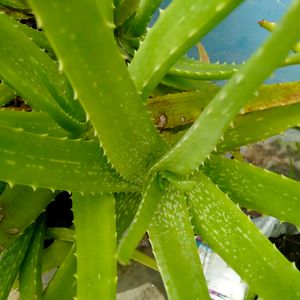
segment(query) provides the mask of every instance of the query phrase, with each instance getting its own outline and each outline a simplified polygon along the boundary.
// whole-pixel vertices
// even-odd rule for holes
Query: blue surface
[[[269,33],[257,24],[258,21],[264,19],[275,22],[278,22],[286,10],[288,6],[292,1],[290,0],[246,0],[243,4],[238,7],[235,11],[203,39],[202,42],[208,53],[212,62],[218,61],[223,62],[234,62],[239,63],[247,59],[267,37]],[[291,66],[277,71],[268,82],[275,82],[300,80],[300,66]],[[197,57],[197,50],[194,48],[189,51],[189,55]],[[165,7],[171,1],[163,1],[162,6]]]

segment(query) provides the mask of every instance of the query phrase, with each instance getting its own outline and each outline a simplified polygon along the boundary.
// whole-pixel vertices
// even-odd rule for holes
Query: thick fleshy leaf
[[[117,240],[120,240],[122,236],[129,226],[133,220],[142,199],[141,194],[139,193],[119,193],[115,195],[116,211],[116,222]]]
[[[41,112],[34,112],[18,111],[2,108],[4,109],[0,109],[0,127],[8,127],[17,129],[21,129],[28,132],[38,134],[42,134],[57,137],[66,137],[70,135],[70,133],[60,127],[47,113]]]
[[[92,195],[88,194],[84,195],[73,193],[73,204],[75,232],[77,267],[76,277],[77,281],[77,300],[92,299],[115,299],[117,275],[116,246],[115,204],[113,195],[102,195],[98,194]]]
[[[145,32],[148,25],[151,19],[153,14],[159,6],[162,1],[163,0],[140,0],[140,2],[136,12],[134,16],[134,18],[130,24],[129,33],[134,36],[136,37],[140,36]]]
[[[178,59],[184,55],[187,50],[195,44],[227,15],[231,11],[243,1],[241,0],[232,1],[228,0],[215,0],[211,1],[199,0],[179,0],[172,1],[165,11],[161,12],[160,16],[153,27],[149,30],[143,42],[134,57],[129,67],[129,71],[137,89],[142,95],[142,99],[147,99],[154,89],[170,68]],[[155,46],[159,43],[159,47]]]
[[[16,185],[12,188],[7,187],[3,194],[0,197],[0,253],[6,248],[7,248],[14,242],[17,237],[23,233],[28,226],[32,224],[37,217],[43,212],[49,203],[54,197],[54,193],[46,189],[39,189],[35,192],[29,187]]]
[[[286,14],[272,35],[255,53],[248,61],[227,83],[208,105],[198,119],[177,144],[166,154],[161,159],[152,169],[152,173],[161,170],[168,170],[180,175],[186,175],[199,167],[203,162],[215,148],[219,140],[234,118],[242,108],[254,95],[256,91],[263,82],[281,62],[286,56],[289,50],[300,37],[300,24],[297,20],[300,13],[300,1],[294,1]],[[285,33],[290,31],[290,35]],[[297,31],[296,24],[299,26]]]
[[[205,163],[203,170],[208,177],[226,193],[228,193],[229,197],[240,205],[250,209],[253,209],[259,212],[276,217],[283,221],[287,221],[300,227],[300,183],[296,181],[263,169],[248,164],[218,156],[212,156],[212,158]]]
[[[12,245],[12,246],[0,255],[0,300],[7,300],[8,295],[14,282],[18,272],[21,264],[26,254],[27,249],[29,244],[31,240],[34,229],[34,225],[31,225]]]
[[[54,190],[61,190],[87,192],[103,192],[136,191],[135,186],[125,181],[112,169],[100,148],[97,140],[88,141],[78,140],[72,140],[65,138],[56,138],[32,134],[15,129],[0,127],[0,137],[1,141],[0,150],[0,180],[8,182],[10,186],[17,184],[30,185],[33,189],[40,188],[46,188]]]
[[[187,209],[186,200],[184,194],[176,189],[170,184],[165,190],[162,199],[159,203],[148,230],[153,250],[169,299],[210,299],[208,292],[195,242],[193,230],[190,221],[190,216]]]
[[[20,299],[23,300],[34,299],[39,300],[42,296],[42,269],[41,262],[42,252],[44,245],[44,238],[46,226],[46,220],[45,215],[41,215],[36,222],[34,231],[32,239],[23,262],[22,263],[20,269],[19,279],[19,283]]]
[[[82,1],[78,0],[68,3],[56,0],[51,2],[45,1],[30,0],[36,14],[41,19],[47,35],[53,47],[61,62],[62,66],[88,115],[100,140],[102,146],[110,162],[122,176],[132,180],[139,180],[150,166],[167,150],[167,146],[157,132],[130,78],[125,64],[115,41],[113,33],[113,26],[108,17],[106,9],[110,9],[112,15],[112,7],[108,5],[111,1],[102,1],[101,6],[97,0]],[[116,84],[118,88],[113,88]],[[85,13],[81,14],[84,9]]]
[[[16,96],[16,92],[11,88],[3,83],[0,83],[0,106],[2,106],[6,104],[11,100],[13,100]]]
[[[195,231],[221,256],[262,299],[296,299],[300,298],[300,274],[295,265],[289,262],[277,249],[259,230],[241,210],[220,190],[204,175],[199,173],[195,178],[197,181],[197,186],[193,191],[188,194],[189,199],[188,203],[195,227]]]
[[[3,13],[0,13],[0,51],[1,57],[6,57],[0,61],[0,77],[6,84],[14,88],[22,98],[26,100],[33,108],[47,112],[56,121],[64,128],[72,132],[80,132],[86,129],[85,118],[84,112],[77,101],[73,100],[73,93],[71,88],[64,75],[59,73],[56,62],[52,61],[36,44],[27,37],[27,35],[15,26],[15,21]]]
[[[137,245],[142,238],[145,233],[147,229],[159,202],[162,200],[163,193],[162,184],[162,180],[160,176],[155,173],[150,180],[143,193],[143,198],[139,206],[135,216],[129,227],[121,239],[118,248],[118,254],[117,252],[119,262],[124,264],[128,263],[134,252]]]
[[[76,271],[75,243],[70,250],[67,256],[55,274],[55,275],[49,283],[43,295],[43,300],[52,300],[56,299],[65,300],[73,300],[76,295],[76,281],[75,277]]]

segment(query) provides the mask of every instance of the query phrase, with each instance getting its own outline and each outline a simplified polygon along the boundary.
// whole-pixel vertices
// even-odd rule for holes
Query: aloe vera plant
[[[263,86],[264,81],[278,68],[300,63],[299,53],[291,54],[300,37],[300,1],[294,0],[265,42],[243,65],[225,65],[193,60],[185,56],[186,52],[238,6],[243,0],[173,0],[150,29],[146,27],[161,1],[145,0],[60,1],[32,0],[24,1],[0,0],[0,174],[0,300],[7,299],[11,287],[19,287],[20,299],[112,299],[116,298],[117,262],[126,264],[132,259],[158,270],[161,274],[169,299],[210,299],[194,239],[198,233],[247,283],[251,292],[265,299],[300,299],[300,273],[259,231],[241,210],[243,206],[300,226],[300,186],[298,182],[239,161],[229,160],[223,155],[227,151],[234,151],[243,145],[261,140],[300,124],[299,82]],[[44,209],[60,190],[72,193],[74,220],[73,228],[46,228]],[[147,230],[156,261],[135,249]],[[34,13],[39,31],[20,23],[17,12],[25,15]],[[7,104],[17,96],[30,106],[30,112],[13,110]],[[58,271],[43,290],[41,274],[59,266]],[[208,80],[228,79],[222,89]],[[55,240],[48,248],[42,249],[47,236]]]

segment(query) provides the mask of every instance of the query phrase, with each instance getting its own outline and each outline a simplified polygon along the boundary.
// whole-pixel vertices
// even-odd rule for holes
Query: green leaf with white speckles
[[[195,178],[197,181],[197,187],[187,195],[189,199],[188,203],[195,227],[195,231],[244,279],[262,299],[300,299],[300,274],[295,265],[289,262],[266,237],[261,234],[259,230],[239,208],[220,190],[204,175],[199,173]]]
[[[0,300],[7,300],[8,295],[16,277],[20,266],[24,258],[29,244],[31,240],[34,229],[34,225],[31,225],[12,245],[12,246],[0,255]]]
[[[0,106],[2,106],[6,104],[11,100],[13,100],[16,96],[16,92],[11,88],[3,83],[0,83]]]
[[[143,198],[139,206],[135,216],[130,226],[125,233],[121,239],[119,244],[117,253],[119,262],[126,264],[128,263],[134,252],[135,248],[145,233],[156,209],[158,204],[161,200],[163,195],[163,189],[162,184],[166,181],[159,176],[161,175],[154,174],[148,183],[143,193]]]
[[[111,167],[108,163],[106,158],[100,148],[97,140],[86,141],[80,140],[72,140],[64,138],[57,138],[37,135],[8,128],[0,127],[0,180],[7,181],[10,185],[17,184],[29,185],[35,188],[46,188],[56,190],[61,190],[85,192],[104,192],[135,191],[139,189],[136,186],[123,180]]]
[[[8,248],[20,234],[22,234],[27,227],[32,224],[37,217],[43,212],[49,203],[54,197],[54,193],[46,189],[39,189],[34,192],[30,187],[22,186],[15,186],[12,188],[7,187],[3,194],[0,197],[0,248]]]
[[[115,213],[115,203],[113,195],[105,195],[95,194],[94,196],[89,194],[81,195],[75,192],[72,197],[73,203],[76,248],[77,268],[76,278],[77,280],[77,300],[92,299],[115,299],[116,289],[117,270],[116,251],[116,236]],[[93,239],[89,238],[93,235]]]
[[[116,211],[116,222],[117,240],[120,240],[123,234],[127,229],[134,218],[140,203],[142,199],[141,198],[141,194],[137,193],[119,193],[115,195]]]
[[[14,88],[22,98],[26,100],[34,109],[45,111],[63,127],[69,131],[80,132],[85,130],[85,115],[78,102],[73,100],[73,93],[64,75],[58,72],[57,64],[53,61],[32,41],[16,25],[14,20],[0,12],[0,52],[1,56],[6,58],[0,61],[0,77],[6,84]]]
[[[19,283],[20,299],[25,300],[31,299],[40,300],[42,297],[42,271],[41,260],[42,252],[44,245],[44,238],[46,226],[46,217],[43,213],[37,220],[35,224],[35,228],[32,239],[23,262],[22,263],[20,269],[19,279]]]
[[[65,1],[43,1],[31,0],[32,7],[42,22],[51,43],[60,60],[69,79],[92,123],[108,158],[111,163],[122,176],[132,180],[139,180],[151,166],[168,148],[157,132],[130,78],[114,38],[112,24],[109,20],[104,7],[95,0],[91,0],[83,2],[79,0],[74,1],[70,4]],[[108,6],[109,1],[102,3]],[[84,8],[85,14],[81,14]],[[119,88],[111,88],[117,85]]]
[[[207,161],[204,166],[204,171],[207,176],[225,192],[229,195],[232,200],[236,201],[240,205],[260,212],[269,215],[276,217],[283,221],[287,221],[300,227],[300,183],[296,181],[248,164],[218,156],[212,156],[211,160]]]
[[[176,189],[170,184],[165,190],[162,199],[159,203],[148,230],[152,247],[169,299],[184,299],[188,300],[201,299],[210,299],[208,293],[200,261],[199,255],[197,251],[193,230],[190,221],[190,216],[187,209],[186,200],[184,194]]]
[[[12,128],[21,129],[28,132],[38,134],[42,134],[57,137],[65,137],[71,134],[63,129],[46,113],[42,112],[31,112],[29,113],[25,111],[16,111],[8,109],[0,109],[0,127],[8,127]]]
[[[74,276],[76,272],[76,258],[74,254],[75,252],[75,243],[70,249],[68,254],[54,276],[49,283],[44,292],[42,300],[54,300],[58,299],[63,300],[73,300],[76,295],[76,281]]]
[[[129,66],[129,71],[137,89],[142,95],[142,99],[147,99],[171,66],[184,54],[227,15],[231,11],[243,1],[241,0],[232,1],[230,0],[216,0],[212,1],[200,0],[178,0],[172,2],[160,16],[153,27],[149,31]],[[159,41],[159,47],[156,46]],[[161,39],[162,35],[165,38]]]
[[[161,170],[168,170],[181,175],[185,175],[198,168],[214,149],[227,128],[243,106],[252,98],[258,88],[286,56],[289,50],[295,43],[300,36],[300,23],[297,21],[300,13],[300,2],[295,0],[272,35],[255,53],[248,61],[228,82],[209,104],[197,120],[178,143],[152,168],[152,173]],[[287,30],[291,34],[286,34]]]

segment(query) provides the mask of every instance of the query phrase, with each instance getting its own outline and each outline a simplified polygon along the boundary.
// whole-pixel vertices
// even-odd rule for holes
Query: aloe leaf
[[[223,140],[218,144],[217,149],[220,153],[238,148],[238,147],[266,139],[274,135],[282,133],[289,128],[299,126],[300,122],[300,103],[279,107],[275,107],[270,109],[249,113],[236,118],[233,123],[235,127],[228,128],[224,135]]]
[[[146,30],[147,26],[151,20],[152,16],[155,11],[159,6],[162,1],[163,0],[140,0],[140,2],[135,15],[130,25],[129,32],[132,36],[138,37],[142,35]]]
[[[203,170],[207,176],[225,192],[228,193],[229,197],[240,205],[260,212],[266,214],[274,216],[283,221],[287,221],[300,226],[300,218],[299,214],[300,208],[300,183],[296,181],[269,171],[244,163],[234,160],[230,160],[223,157],[213,156],[210,161],[207,161]]]
[[[17,96],[15,91],[8,86],[3,83],[1,83],[0,86],[0,106],[4,106],[6,104],[11,100],[12,100]]]
[[[97,140],[88,141],[49,137],[42,135],[37,135],[10,128],[0,127],[0,180],[8,182],[10,186],[17,184],[29,185],[35,190],[37,187],[55,190],[61,190],[85,192],[107,192],[130,191],[137,191],[138,187],[125,181],[112,169],[100,148]]]
[[[116,292],[117,271],[116,252],[116,236],[115,213],[115,208],[114,197],[111,195],[103,195],[97,194],[93,196],[89,194],[83,195],[74,192],[73,197],[73,205],[75,229],[77,268],[76,278],[77,280],[77,299],[114,299]],[[93,239],[89,238],[93,235]]]
[[[194,170],[208,157],[211,151],[215,148],[218,141],[222,136],[227,128],[243,106],[252,98],[256,90],[286,56],[289,50],[295,43],[299,37],[300,28],[300,24],[297,20],[300,13],[300,2],[295,0],[278,26],[276,30],[248,61],[227,83],[222,89],[206,107],[202,114],[179,142],[166,154],[161,159],[152,169],[153,172],[160,170],[168,170],[181,175],[185,175]],[[296,27],[296,24],[299,25],[299,32]],[[287,31],[291,33],[287,35]]]
[[[139,5],[140,0],[121,0],[119,4],[114,11],[114,22],[116,26],[120,26],[123,23],[130,17],[134,14],[136,10]]]
[[[34,192],[31,188],[23,186],[15,186],[12,188],[7,187],[3,194],[0,197],[0,252],[11,245],[18,236],[23,233],[26,228],[43,212],[50,201],[54,198],[54,194],[50,190],[40,189]]]
[[[19,268],[26,254],[27,249],[29,244],[31,240],[34,229],[33,224],[12,244],[12,246],[0,255],[0,300],[6,300],[19,270]]]
[[[17,9],[29,9],[29,7],[27,3],[27,1],[23,0],[0,0],[0,4],[5,6],[9,6],[9,7]]]
[[[113,35],[113,27],[106,14],[103,7],[96,0],[90,0],[83,3],[79,0],[73,1],[71,5],[61,1],[42,1],[30,0],[36,13],[42,21],[50,41],[61,62],[70,81],[89,117],[101,142],[105,152],[111,163],[121,175],[129,179],[138,180],[156,159],[166,151],[167,147],[157,132],[129,77],[126,66],[121,56]],[[111,87],[118,85],[117,90]],[[86,14],[81,14],[84,8]],[[83,28],[82,23],[87,24]],[[60,30],[63,26],[64,30]]]
[[[190,0],[178,0],[172,2],[160,16],[152,28],[149,30],[145,39],[136,53],[128,69],[137,89],[141,94],[143,99],[146,99],[152,92],[170,68],[178,59],[184,55],[187,50],[195,44],[231,11],[243,1],[241,0],[234,1],[224,0],[220,1]],[[158,41],[160,46],[155,47]],[[165,38],[161,39],[162,35]]]
[[[73,244],[69,242],[65,242],[60,240],[54,240],[52,244],[45,249],[44,250],[42,256],[42,272],[43,274],[47,272],[51,271],[55,268],[57,268],[63,264],[63,262],[67,256],[70,251]]]
[[[71,243],[75,242],[74,234],[74,230],[69,228],[57,227],[48,227],[47,230],[47,234],[46,232],[47,237],[53,238],[53,239],[67,242],[71,242]]]
[[[42,300],[52,300],[56,299],[67,300],[73,300],[76,295],[76,281],[74,276],[76,272],[76,266],[75,249],[75,245],[73,245],[67,256],[55,274],[53,279],[49,283],[43,295]]]
[[[44,238],[46,223],[45,215],[41,215],[36,222],[34,231],[32,239],[23,262],[22,263],[20,268],[19,281],[20,300],[37,299],[41,299],[42,293],[42,273],[41,262],[42,252],[44,244]]]
[[[50,136],[59,137],[65,137],[69,135],[69,133],[60,127],[47,113],[41,112],[35,112],[17,111],[5,109],[0,109],[0,127],[6,127],[22,129],[28,132],[38,134],[46,134]]]
[[[205,176],[199,173],[197,176],[197,186],[194,191],[190,192],[188,205],[192,215],[196,231],[251,287],[262,299],[296,299],[300,297],[300,288],[299,283],[300,277],[300,273],[295,266],[286,259],[267,238],[260,233],[259,230],[235,204]]]
[[[185,197],[182,192],[178,191],[170,184],[165,190],[163,197],[158,206],[148,229],[150,240],[153,250],[169,299],[210,299],[208,292],[194,238],[193,230],[190,221],[190,216],[188,212]]]
[[[116,214],[116,224],[117,240],[120,240],[122,236],[134,218],[135,215],[142,199],[141,198],[141,194],[139,193],[117,193],[119,194],[115,194],[115,200],[116,208],[115,206]]]
[[[149,256],[140,251],[136,250],[133,255],[132,258],[133,260],[142,264],[154,270],[159,272],[159,270],[158,268],[155,260]]]
[[[160,175],[154,174],[150,180],[144,191],[142,200],[139,206],[135,216],[129,227],[121,239],[118,246],[117,256],[119,261],[123,264],[127,264],[132,256],[135,250],[135,248],[145,233],[156,209],[158,204],[162,199],[163,194],[162,181],[163,179],[158,176]]]
[[[26,100],[33,108],[47,112],[63,127],[70,131],[81,131],[85,129],[85,116],[77,101],[73,101],[73,93],[65,77],[58,72],[56,63],[49,58],[35,43],[28,38],[26,34],[16,27],[15,21],[1,12],[0,14],[0,34],[1,38],[0,49],[1,56],[6,58],[0,61],[0,75],[6,84],[14,88],[22,98]]]
[[[186,57],[183,57],[172,66],[168,72],[170,75],[182,77],[190,79],[199,80],[221,80],[228,79],[234,75],[237,71],[244,64],[239,64],[231,63],[233,64],[222,63],[224,64],[217,63],[213,63],[205,62]],[[295,64],[299,64],[299,61],[292,55],[289,59],[284,60],[280,67],[284,67],[289,66]]]

